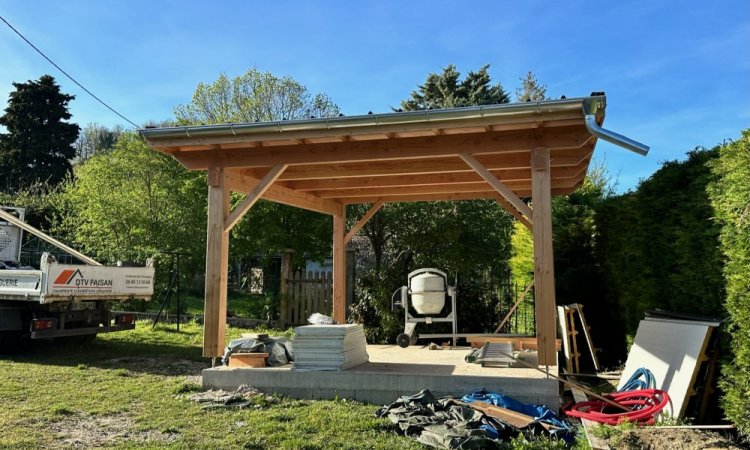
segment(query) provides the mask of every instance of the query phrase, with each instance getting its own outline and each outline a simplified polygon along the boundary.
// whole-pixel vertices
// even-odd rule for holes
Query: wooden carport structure
[[[188,169],[207,171],[208,205],[204,339],[203,356],[221,356],[225,341],[229,231],[260,198],[333,216],[333,316],[339,321],[345,321],[345,245],[382,205],[389,202],[485,199],[494,199],[533,232],[537,329],[540,365],[556,365],[555,339],[556,333],[551,204],[551,195],[565,195],[582,185],[598,136],[645,155],[649,148],[602,128],[606,103],[602,93],[583,98],[422,111],[286,121],[143,129],[141,134],[155,150],[170,154]],[[349,230],[345,230],[345,211],[348,204],[373,204],[369,211]],[[230,211],[229,191],[247,194],[243,201]],[[531,197],[531,207],[524,201]]]

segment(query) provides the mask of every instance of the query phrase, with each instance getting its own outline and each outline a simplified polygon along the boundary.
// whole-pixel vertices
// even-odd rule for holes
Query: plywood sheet
[[[671,410],[667,409],[672,416],[681,417],[684,412],[693,383],[696,371],[705,352],[706,343],[710,327],[707,323],[666,319],[647,318],[641,321],[632,347],[629,354],[618,389],[622,386],[637,369],[643,367],[649,369],[654,375],[657,389],[667,390],[671,400]]]

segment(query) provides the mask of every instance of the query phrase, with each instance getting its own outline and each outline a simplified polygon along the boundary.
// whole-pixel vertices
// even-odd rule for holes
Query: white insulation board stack
[[[362,325],[352,324],[345,325],[309,325],[295,328],[296,336],[293,341],[295,356],[293,370],[320,371],[333,371],[344,370],[368,362],[369,358],[366,349],[366,339]]]
[[[621,388],[634,372],[641,367],[647,368],[653,373],[656,383],[656,388],[667,391],[670,397],[671,403],[666,409],[673,417],[683,417],[701,359],[706,349],[709,329],[720,324],[716,323],[647,317],[640,322],[633,345],[630,351],[618,388]]]

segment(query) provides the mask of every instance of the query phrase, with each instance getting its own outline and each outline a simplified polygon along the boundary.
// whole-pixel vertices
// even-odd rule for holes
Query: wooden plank
[[[204,315],[204,334],[203,357],[217,357],[223,354],[225,342],[225,331],[227,300],[228,257],[229,233],[225,231],[224,224],[229,208],[229,189],[223,168],[211,168],[208,179],[209,183],[208,194],[208,214],[206,260],[205,294]]]
[[[378,201],[369,209],[357,223],[355,223],[346,235],[344,239],[345,244],[349,242],[357,233],[372,217],[382,207],[384,203],[382,201]]]
[[[322,199],[305,192],[296,191],[280,186],[272,185],[263,193],[262,198],[279,203],[297,207],[313,211],[332,215],[340,208],[341,204],[329,199]],[[248,192],[259,183],[260,179],[245,175],[236,171],[229,171],[228,177],[228,181],[230,189],[237,192]]]
[[[569,373],[574,373],[573,368],[572,347],[571,349],[570,334],[567,318],[567,313],[565,307],[561,305],[557,307],[557,316],[560,333],[562,337],[563,349],[563,353],[566,364],[566,371]]]
[[[594,422],[587,419],[581,419],[585,434],[592,450],[610,450],[610,448],[607,441],[594,435],[593,430],[601,425],[596,422]],[[577,403],[588,401],[588,399],[583,391],[575,387],[571,386],[571,391],[575,401]],[[567,378],[573,380],[572,376]]]
[[[529,220],[533,225],[532,213],[530,208],[522,201],[521,201],[511,189],[498,179],[475,159],[472,155],[466,152],[460,154],[461,159],[481,176],[486,182],[506,199],[509,203]]]
[[[275,165],[252,189],[243,200],[229,215],[225,221],[224,226],[226,232],[230,231],[236,224],[264,194],[287,167],[287,165]]]
[[[583,127],[560,127],[539,137],[532,129],[515,132],[487,132],[476,135],[437,136],[395,139],[383,139],[367,141],[350,141],[337,143],[293,145],[253,148],[251,152],[244,149],[172,152],[173,156],[188,169],[206,169],[214,163],[227,168],[244,167],[261,167],[279,164],[300,165],[305,164],[338,163],[361,161],[382,161],[458,154],[470,147],[473,153],[501,153],[526,152],[537,144],[550,149],[581,149],[589,140],[592,135]]]
[[[345,233],[345,208],[342,207],[339,214],[333,215],[333,279],[332,294],[333,318],[340,324],[346,323],[346,260],[345,249],[346,245],[344,241]]]
[[[498,419],[517,428],[524,428],[535,422],[535,418],[506,408],[479,401],[475,401],[468,404],[470,407],[487,415]]]
[[[261,368],[266,366],[265,362],[269,355],[268,353],[233,353],[229,359],[229,367],[244,367]]]
[[[595,370],[597,371],[601,370],[596,353],[597,349],[594,347],[593,342],[590,335],[590,327],[588,326],[583,313],[583,305],[577,304],[572,305],[578,312],[579,317],[583,330],[584,335],[588,346],[590,351]]]
[[[538,356],[540,365],[557,365],[557,356],[554,346],[554,342],[556,335],[556,326],[555,315],[556,311],[552,227],[550,161],[549,149],[539,147],[532,149],[531,156],[532,174],[533,234],[535,294],[536,304],[536,330],[539,346]]]
[[[578,337],[577,339],[578,332],[576,328],[575,323],[574,311],[569,307],[565,308],[567,318],[568,330],[569,335],[571,339],[572,349],[571,355],[573,363],[573,373],[578,373],[581,371],[580,366],[580,354],[578,350]]]

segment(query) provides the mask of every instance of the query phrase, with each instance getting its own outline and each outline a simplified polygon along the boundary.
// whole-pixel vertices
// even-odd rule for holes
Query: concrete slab
[[[404,349],[396,346],[367,345],[370,362],[342,371],[305,371],[291,370],[291,366],[258,368],[231,368],[225,366],[203,370],[203,389],[216,388],[231,390],[243,384],[251,385],[264,392],[306,399],[324,399],[345,398],[376,404],[389,404],[402,395],[410,395],[426,388],[438,396],[449,395],[460,396],[481,388],[507,395],[525,403],[544,404],[555,410],[559,407],[559,388],[557,380],[533,369],[484,367],[479,364],[466,363],[463,358],[472,350],[467,347],[439,350],[429,350],[425,347],[414,346]],[[557,376],[557,367],[549,367],[550,373]]]

